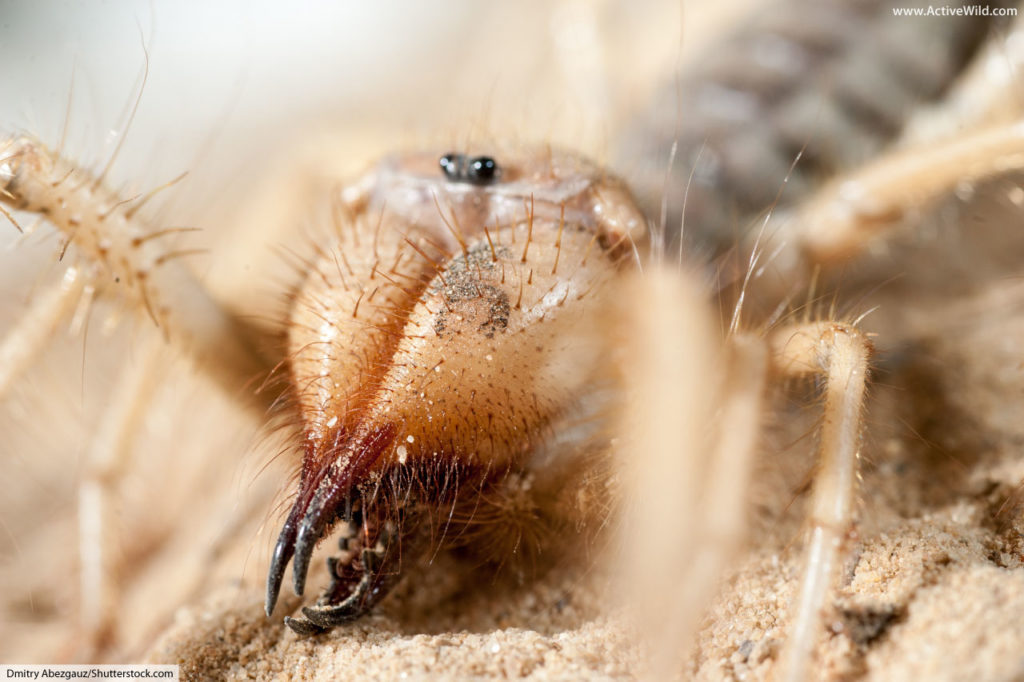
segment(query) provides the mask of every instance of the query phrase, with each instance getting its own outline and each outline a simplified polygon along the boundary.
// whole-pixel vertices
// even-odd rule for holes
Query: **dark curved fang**
[[[351,491],[364,477],[394,438],[396,430],[394,424],[383,424],[349,439],[341,451],[348,455],[338,459],[334,465],[320,469],[318,473],[303,479],[298,496],[276,543],[268,574],[265,610],[268,617],[272,614],[279,596],[284,574],[289,561],[293,561],[294,592],[301,597],[303,593],[313,551],[323,535],[329,521],[337,517],[339,507],[344,504],[347,515],[351,514]]]
[[[296,527],[294,521],[295,509],[288,519],[282,529],[275,547],[268,574],[265,608],[266,615],[269,617],[274,611],[283,581],[284,572],[294,552],[294,543],[296,532]]]
[[[303,595],[306,578],[308,574],[313,551],[321,536],[316,523],[316,517],[312,518],[307,513],[300,526],[294,548],[293,577],[295,594],[301,596]]]

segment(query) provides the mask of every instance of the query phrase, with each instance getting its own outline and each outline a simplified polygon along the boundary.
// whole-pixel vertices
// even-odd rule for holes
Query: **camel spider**
[[[665,253],[649,261],[645,221],[616,180],[574,155],[556,151],[459,147],[440,165],[448,148],[387,163],[336,198],[336,231],[355,241],[344,251],[322,244],[288,329],[308,328],[330,316],[327,294],[307,287],[343,285],[349,276],[365,285],[339,304],[347,319],[367,315],[376,289],[364,286],[379,276],[394,295],[394,312],[423,332],[397,344],[453,335],[481,337],[464,354],[462,372],[485,376],[487,363],[510,362],[541,383],[560,372],[549,387],[519,383],[519,397],[488,396],[545,438],[517,440],[518,423],[506,422],[502,441],[479,456],[480,425],[466,421],[459,440],[445,440],[411,415],[398,428],[383,422],[361,434],[362,448],[406,473],[416,443],[476,443],[460,474],[479,497],[492,485],[491,470],[500,471],[499,484],[540,471],[513,456],[524,446],[536,453],[567,406],[592,381],[618,386],[611,413],[623,415],[608,446],[627,466],[617,482],[626,584],[640,587],[635,599],[662,644],[692,640],[697,620],[687,608],[652,617],[667,590],[680,589],[671,603],[698,609],[731,558],[744,525],[742,507],[769,377],[819,376],[825,386],[819,474],[815,477],[802,591],[786,627],[788,643],[778,658],[784,678],[802,679],[810,673],[829,595],[852,528],[856,472],[870,344],[853,320],[777,321],[751,328],[743,302],[763,280],[758,269],[767,267],[789,284],[807,282],[805,266],[851,259],[900,218],[956,187],[1019,167],[1020,131],[1010,124],[940,144],[926,154],[916,149],[883,159],[799,207],[786,221],[761,223],[741,272],[740,296],[725,334],[717,332],[700,278],[664,267]],[[189,352],[234,395],[257,373],[274,333],[222,309],[195,276],[156,245],[175,233],[159,230],[118,236],[109,225],[143,216],[137,201],[104,188],[105,168],[90,175],[33,140],[14,138],[2,153],[6,205],[46,215],[86,256],[50,292],[35,295],[31,310],[5,338],[9,369],[21,370],[39,339],[97,284],[89,270],[99,263],[127,264],[117,282],[135,291],[136,307]],[[334,587],[345,588],[295,627],[307,634],[365,612],[376,598],[378,562],[391,563],[404,519],[388,516],[401,507],[394,500],[375,527],[360,509],[350,561],[359,580],[332,565]],[[83,487],[83,505],[100,508],[116,487],[112,482],[147,395],[157,392],[162,358],[158,343],[118,382],[113,403],[90,446],[98,455]],[[290,383],[301,407],[306,440],[312,444],[335,438],[351,407],[331,413],[325,405],[338,399],[322,379],[342,371],[331,367],[326,374],[294,369]],[[552,358],[512,345],[510,357],[487,352],[487,343],[512,328],[533,329],[523,319],[543,305],[550,307],[552,323],[572,330],[581,347]],[[301,542],[300,589],[310,548],[330,519],[318,515],[303,527],[287,521],[271,572],[267,610],[272,610],[284,564]],[[386,354],[389,320],[371,320],[357,333],[332,320],[333,328]],[[414,485],[445,492],[448,481],[433,472],[392,484],[391,492],[406,492]],[[312,500],[324,449],[314,445],[302,479]],[[367,505],[374,499],[331,494],[334,505],[317,507],[353,518],[349,502]],[[461,510],[451,492],[434,493],[439,510],[481,514],[479,501]],[[292,336],[291,366],[320,361],[302,354],[317,343]],[[470,175],[467,169],[485,157],[501,172],[494,181]],[[683,519],[669,550],[656,530],[676,516]],[[441,516],[427,520],[431,541],[450,532]],[[456,382],[436,390],[450,402],[470,383]],[[395,366],[436,372],[444,365],[417,361]],[[477,220],[483,196],[501,207]],[[360,265],[339,260],[362,249],[369,255]],[[640,275],[630,278],[623,271],[638,267],[633,254],[645,256]],[[381,272],[378,249],[390,249],[388,270]],[[656,571],[634,559],[660,556]],[[422,390],[410,392],[402,405],[413,405]],[[536,397],[560,395],[541,409]],[[356,390],[349,402],[373,401]],[[674,570],[693,579],[681,588]],[[84,609],[108,618],[100,604]],[[594,362],[604,352],[619,362]],[[714,516],[700,507],[714,499]],[[364,374],[376,362],[362,358]],[[667,450],[682,456],[651,458]],[[96,223],[75,217],[93,212]],[[586,302],[581,313],[569,300]],[[399,382],[389,391],[412,390]],[[421,405],[417,415],[436,416]],[[345,613],[324,613],[342,604]]]

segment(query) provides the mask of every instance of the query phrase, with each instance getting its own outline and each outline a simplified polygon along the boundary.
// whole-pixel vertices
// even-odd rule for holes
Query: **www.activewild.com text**
[[[1017,7],[992,7],[988,5],[964,5],[960,6],[939,6],[917,7],[893,7],[894,16],[918,17],[941,16],[961,16],[965,17],[980,16],[1017,16]]]

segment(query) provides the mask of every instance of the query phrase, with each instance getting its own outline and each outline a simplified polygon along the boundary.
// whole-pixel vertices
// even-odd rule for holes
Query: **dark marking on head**
[[[450,310],[461,302],[469,302],[482,299],[489,303],[486,316],[477,329],[488,338],[493,338],[495,333],[507,330],[511,308],[507,292],[497,286],[486,282],[482,275],[495,269],[495,261],[489,245],[484,242],[475,244],[464,254],[452,259],[446,267],[444,279],[438,278],[431,288],[431,293],[443,295],[447,304],[435,317],[434,332],[443,337],[447,329]],[[513,257],[509,247],[500,246],[495,249],[494,256],[507,259]]]

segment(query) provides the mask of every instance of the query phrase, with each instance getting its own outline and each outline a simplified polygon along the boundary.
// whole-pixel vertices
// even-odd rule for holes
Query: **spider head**
[[[439,171],[437,154],[417,154],[386,160],[354,190],[343,192],[344,216],[295,297],[289,330],[291,389],[303,420],[304,456],[297,497],[277,543],[268,580],[267,613],[272,612],[287,564],[294,558],[295,593],[302,594],[313,548],[337,523],[346,529],[343,557],[330,560],[331,585],[316,607],[303,609],[309,621],[288,621],[297,631],[318,631],[358,617],[382,597],[399,572],[399,558],[414,556],[427,537],[444,542],[454,510],[511,473],[524,470],[559,418],[585,394],[603,360],[599,338],[590,332],[620,271],[631,262],[633,242],[645,226],[623,185],[576,156],[549,152],[505,157],[489,182],[462,178],[480,158],[445,154]]]

